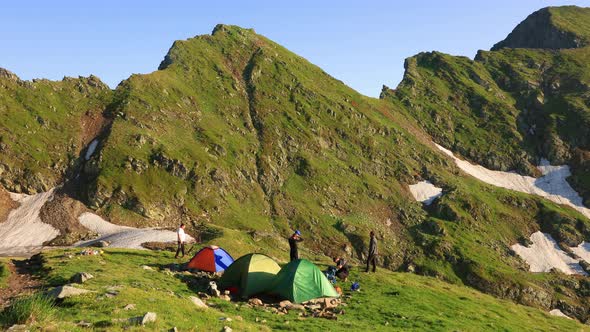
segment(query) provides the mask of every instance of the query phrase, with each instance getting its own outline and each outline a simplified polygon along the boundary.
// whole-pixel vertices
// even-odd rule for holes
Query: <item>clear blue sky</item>
[[[496,42],[504,38],[518,23],[535,10],[545,6],[571,4],[590,5],[588,1],[499,0],[489,1],[322,1],[318,0],[276,1],[109,1],[3,1],[0,5],[0,67],[11,70],[24,79],[41,78],[60,79],[64,76],[96,75],[112,87],[133,73],[147,73],[155,70],[174,40],[210,33],[217,23],[233,24],[251,28],[283,45],[321,67],[330,74],[366,95],[378,96],[383,83],[394,88],[402,78],[404,59],[419,52],[436,50],[452,54],[473,57],[478,49],[488,49]]]

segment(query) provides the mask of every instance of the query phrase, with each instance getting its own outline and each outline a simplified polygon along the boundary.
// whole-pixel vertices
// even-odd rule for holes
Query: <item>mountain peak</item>
[[[251,28],[243,28],[239,26],[235,25],[219,24],[217,24],[214,28],[211,34],[211,35],[215,35],[221,32],[228,32],[251,33],[255,33],[255,30]]]
[[[590,26],[581,23],[590,21],[590,8],[585,8],[574,6],[564,6],[560,7],[545,7],[531,14],[519,24],[514,29],[505,39],[495,44],[491,49],[493,51],[505,48],[525,48],[548,49],[557,49],[578,48],[588,45],[590,38]]]
[[[228,48],[236,47],[231,43],[237,43],[241,46],[254,41],[259,37],[252,28],[243,28],[235,25],[217,24],[214,28],[211,34],[200,35],[184,40],[177,40],[173,43],[165,57],[158,67],[159,71],[165,69],[175,62],[192,61],[199,52],[208,47],[205,44],[211,45],[216,44],[220,45],[223,44]],[[204,53],[200,55],[207,57]]]

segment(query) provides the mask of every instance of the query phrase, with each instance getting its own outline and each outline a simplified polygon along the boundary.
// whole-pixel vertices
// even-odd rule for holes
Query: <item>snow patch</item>
[[[527,176],[523,176],[513,172],[493,171],[479,165],[475,165],[455,157],[451,151],[437,144],[437,148],[452,158],[460,169],[466,173],[486,183],[496,186],[521,192],[538,195],[559,204],[567,205],[575,209],[590,219],[590,210],[584,206],[582,198],[569,184],[565,179],[571,175],[569,166],[565,165],[559,166],[551,166],[547,160],[541,159],[541,165],[537,168],[542,172],[543,176],[539,178]]]
[[[530,238],[533,243],[530,247],[526,247],[520,244],[516,244],[511,247],[519,256],[529,264],[531,272],[548,272],[554,268],[559,270],[569,275],[576,274],[587,275],[583,268],[580,266],[579,261],[567,255],[558,245],[551,235],[540,232],[534,232]]]
[[[573,319],[563,313],[561,310],[557,309],[552,309],[554,310],[549,311],[549,314],[553,316],[562,317],[569,319]]]
[[[177,236],[176,232],[166,230],[162,230],[150,228],[141,229],[132,227],[115,225],[103,219],[99,215],[87,212],[80,215],[78,219],[82,225],[90,230],[100,234],[98,238],[86,241],[80,241],[74,245],[78,247],[84,247],[94,242],[102,240],[110,242],[110,247],[121,248],[144,249],[141,244],[147,242],[177,242]],[[187,235],[187,241],[195,240]]]
[[[16,253],[22,253],[40,249],[44,243],[53,239],[59,235],[59,231],[52,226],[43,222],[39,216],[40,210],[47,201],[52,199],[54,194],[54,188],[49,191],[32,195],[10,193],[10,197],[21,205],[10,212],[5,222],[0,223],[0,255],[13,255]]]
[[[409,186],[410,191],[416,200],[422,202],[426,205],[430,205],[434,200],[442,195],[442,188],[438,188],[428,181],[422,181],[415,184]]]
[[[98,140],[96,139],[94,139],[90,144],[85,154],[85,160],[87,160],[88,161],[92,155],[93,155],[98,144]]]
[[[590,243],[586,242],[582,242],[581,244],[576,247],[571,247],[571,250],[578,256],[585,261],[590,263]]]

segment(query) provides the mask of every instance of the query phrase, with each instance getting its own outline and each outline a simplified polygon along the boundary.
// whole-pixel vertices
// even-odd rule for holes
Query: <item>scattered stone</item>
[[[83,272],[77,272],[70,280],[71,282],[76,283],[83,283],[90,279],[94,278],[94,276],[89,273]]]
[[[208,307],[205,302],[203,302],[200,298],[192,296],[189,297],[189,298],[193,304],[200,308],[208,308]]]
[[[134,304],[128,304],[122,309],[127,310],[134,310],[136,307],[136,305]]]
[[[306,307],[300,304],[291,304],[286,307],[287,310],[300,310],[304,311]]]
[[[62,285],[64,286],[60,286],[56,287],[47,293],[48,296],[55,299],[61,299],[80,295],[88,293],[92,292],[91,291],[74,287],[69,285]]]
[[[173,328],[168,331],[170,332],[178,332],[178,331],[177,327],[173,327]]]
[[[235,319],[238,321],[243,321],[243,317],[241,316],[235,316]]]
[[[30,331],[28,330],[26,325],[16,324],[14,325],[13,325],[6,331],[28,331],[26,332]]]
[[[222,317],[218,320],[230,322],[233,320],[229,317]]]
[[[279,307],[281,308],[285,308],[293,304],[288,300],[284,300],[279,303]]]
[[[231,327],[227,326],[224,326],[221,331],[224,332],[231,332],[233,331]]]
[[[142,265],[141,268],[145,270],[148,270],[153,271],[153,268],[149,266],[145,265]]]
[[[89,246],[101,248],[108,247],[110,244],[110,242],[102,240],[94,242]]]
[[[117,296],[119,293],[119,291],[115,290],[110,290],[106,292],[105,295],[107,298],[111,298]]]
[[[85,320],[83,320],[79,322],[75,325],[86,328],[90,328],[92,325],[92,323],[84,321]]]
[[[304,306],[308,309],[314,311],[312,310],[317,310],[321,309],[321,305],[319,304],[312,304]]]
[[[263,303],[260,299],[256,298],[251,298],[250,300],[249,298],[248,304],[256,306],[262,306],[263,304]]]
[[[201,299],[205,299],[206,300],[210,298],[211,297],[207,294],[203,292],[198,292],[197,294]]]
[[[221,295],[220,294],[219,299],[226,301],[231,301],[231,297],[228,295]]]

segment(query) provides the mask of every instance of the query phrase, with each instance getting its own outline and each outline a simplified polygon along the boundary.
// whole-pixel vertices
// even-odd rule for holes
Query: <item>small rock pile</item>
[[[307,317],[317,317],[337,320],[337,315],[345,314],[345,310],[339,307],[347,305],[339,299],[333,298],[321,298],[315,299],[298,304],[285,300],[278,303],[264,303],[260,298],[251,298],[248,302],[248,306],[253,307],[263,307],[267,311],[280,315],[285,315],[291,310],[300,311],[299,316],[304,318]]]

